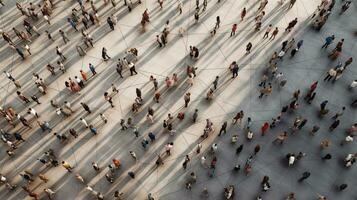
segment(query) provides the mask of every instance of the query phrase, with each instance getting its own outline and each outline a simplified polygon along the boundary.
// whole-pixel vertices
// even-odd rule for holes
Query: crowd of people
[[[85,56],[100,38],[94,39],[91,34],[91,29],[106,26],[113,32],[119,21],[113,13],[108,16],[105,24],[99,15],[98,4],[115,8],[127,5],[129,13],[143,2],[128,0],[105,0],[96,3],[91,0],[78,0],[76,5],[65,18],[71,30],[60,29],[55,33],[48,30],[53,24],[53,10],[58,2],[54,0],[44,0],[37,3],[16,3],[17,10],[21,13],[22,27],[15,26],[10,30],[1,30],[2,37],[9,47],[23,60],[32,56],[31,43],[41,35],[45,35],[50,43],[60,39],[64,43],[54,49],[59,59],[43,67],[49,72],[49,76],[69,76],[63,84],[71,95],[81,95],[81,91],[89,84],[89,80],[97,78],[97,66],[89,62],[86,69],[81,69],[77,75],[67,73],[69,55],[63,50],[67,43],[73,42],[66,32],[71,31],[82,35],[82,40],[74,46],[79,56]],[[283,145],[287,140],[300,132],[307,124],[311,125],[309,133],[312,137],[319,132],[321,124],[309,124],[309,119],[298,114],[299,110],[308,108],[314,101],[320,84],[336,83],[350,67],[353,62],[352,56],[342,60],[345,39],[331,35],[326,37],[320,48],[329,51],[325,59],[338,60],[338,64],[327,71],[323,80],[313,80],[309,88],[296,88],[290,99],[271,120],[263,122],[259,131],[252,128],[253,119],[244,110],[240,110],[233,118],[225,121],[220,125],[213,123],[212,119],[205,119],[205,124],[194,154],[185,155],[182,164],[184,170],[189,170],[188,164],[196,158],[208,172],[208,177],[214,177],[220,159],[217,154],[219,143],[207,144],[207,138],[223,137],[229,128],[238,126],[242,128],[247,141],[252,141],[259,135],[264,136],[272,129],[276,129],[283,120],[291,125],[288,130],[281,130],[272,142],[277,145]],[[158,78],[151,74],[148,82],[152,84],[153,92],[144,95],[140,88],[135,89],[136,97],[131,105],[131,116],[112,122],[120,124],[121,131],[133,132],[136,138],[140,138],[141,147],[146,151],[160,136],[169,138],[167,143],[162,147],[162,151],[152,163],[157,168],[162,166],[176,148],[172,138],[179,133],[180,122],[188,119],[192,123],[197,123],[201,110],[192,107],[190,88],[195,85],[196,72],[200,68],[192,64],[184,66],[187,72],[182,75],[175,73],[167,75],[162,84]],[[15,110],[10,104],[0,107],[0,114],[4,120],[1,132],[1,138],[6,147],[6,152],[9,157],[21,156],[16,153],[18,147],[27,142],[22,133],[39,128],[44,132],[52,133],[62,145],[66,145],[68,141],[77,139],[82,131],[69,126],[66,130],[56,130],[55,124],[36,111],[36,107],[45,104],[50,105],[59,118],[69,118],[75,114],[74,104],[79,104],[87,114],[76,119],[84,129],[88,130],[95,136],[101,133],[97,125],[86,119],[87,115],[97,115],[103,124],[107,124],[109,120],[105,113],[97,113],[88,102],[57,102],[54,98],[49,102],[43,102],[41,97],[47,95],[49,84],[36,71],[32,75],[32,80],[38,92],[31,92],[23,89],[23,85],[11,71],[4,70],[4,75],[16,88],[14,95],[26,106],[26,110]],[[293,34],[293,30],[302,20],[297,17],[287,23],[284,34],[291,34],[290,38],[282,41],[281,48],[275,50],[267,61],[258,86],[257,99],[269,99],[273,92],[284,87],[289,81],[280,69],[282,61],[289,55],[291,59],[303,50],[304,40]],[[239,23],[247,20],[246,15],[251,15],[255,18],[249,23],[254,23],[254,33],[258,35],[263,27],[262,40],[274,41],[282,31],[279,26],[265,23],[268,0],[260,0],[257,10],[243,8],[238,19],[228,31],[229,37],[245,37],[239,34]],[[110,197],[103,194],[107,191],[96,191],[75,167],[73,163],[64,160],[52,149],[48,149],[37,160],[48,168],[62,167],[69,173],[75,172],[74,178],[97,199],[124,199],[127,194],[117,189]],[[114,60],[113,52],[102,46],[100,56],[104,63],[114,62],[116,67],[112,70],[122,79],[137,75],[136,65],[140,59],[139,49],[132,47],[125,51],[125,56]],[[43,173],[34,174],[29,169],[18,174],[23,181],[17,183],[0,171],[0,182],[11,191],[16,190],[19,186],[31,198],[40,199],[41,194],[31,184],[38,178],[46,185],[50,179]],[[338,3],[333,0],[323,0],[311,15],[310,26],[317,30],[321,30],[328,20],[333,11],[341,15],[347,12],[352,2],[347,0]],[[158,104],[165,100],[164,94],[169,94],[182,83],[186,84],[185,91],[182,97],[182,109],[176,113],[167,113],[167,117],[162,121],[157,120],[157,111],[152,105],[145,107],[152,97],[152,104]],[[340,126],[344,112],[352,112],[357,103],[357,98],[351,100],[351,105],[330,105],[328,99],[318,103],[321,107],[317,110],[323,121],[332,120],[328,130],[333,132]],[[105,179],[110,183],[114,183],[122,166],[122,160],[114,157],[110,163],[101,164],[93,161],[92,166],[96,173],[105,170]],[[258,143],[244,163],[232,163],[232,170],[236,172],[243,170],[246,176],[254,172],[254,163],[262,147]],[[148,124],[162,123],[162,130],[167,136],[150,131],[146,135],[139,132],[139,124],[135,123],[135,113],[144,113]],[[156,35],[157,48],[164,48],[170,43],[171,35],[170,20],[166,20],[163,31]],[[204,97],[205,101],[214,101],[218,90],[222,84],[223,75],[217,75],[208,88]],[[113,82],[110,89],[102,93],[104,101],[113,109],[117,106],[114,99],[121,92]],[[307,156],[306,152],[288,152],[284,158],[287,167],[293,167]],[[346,128],[344,139],[339,144],[341,148],[352,143],[357,132],[357,121]],[[196,23],[200,22],[200,16],[204,15],[209,4],[214,4],[205,0],[196,0],[196,6],[193,16]],[[197,45],[190,45],[188,51],[188,56],[194,64],[205,52]],[[264,175],[261,182],[262,193],[256,196],[256,200],[262,200],[265,193],[272,187],[269,175]],[[190,171],[183,186],[190,191],[199,178],[196,171]],[[345,168],[352,168],[357,158],[357,152],[351,152],[342,157]],[[233,79],[239,78],[240,60],[232,61],[227,68]],[[220,29],[224,28],[222,18],[217,15],[215,23],[208,33],[209,37],[214,37]],[[228,185],[222,189],[225,199],[234,199],[238,189],[233,185]],[[143,31],[146,31],[148,25],[153,20],[147,8],[142,14],[140,23]],[[287,12],[294,7],[296,0],[279,0],[278,6],[287,7]],[[48,185],[42,192],[50,199],[55,199],[56,191]],[[322,150],[332,145],[330,139],[323,139],[319,145]],[[311,171],[304,171],[297,181],[302,182],[310,177]],[[254,49],[252,42],[247,42],[244,54],[249,55]],[[290,194],[284,194],[286,200],[296,200],[298,195],[292,190]],[[177,0],[177,15],[182,15],[184,2]],[[141,159],[134,150],[127,151],[134,161]],[[320,158],[325,161],[332,159],[335,155],[331,151]],[[357,85],[357,79],[345,86],[352,92]],[[340,182],[337,190],[344,191],[348,186],[348,182]],[[234,144],[239,142],[239,134],[232,134],[230,141]],[[137,178],[137,172],[130,169],[127,173],[131,179]],[[240,155],[244,148],[243,142],[236,149],[236,156]],[[205,187],[202,192],[202,196],[207,197],[212,193]],[[164,9],[166,1],[158,0],[159,9]],[[179,37],[184,36],[186,30],[179,26]],[[315,197],[319,200],[325,200],[329,198],[321,194]],[[287,114],[294,115],[295,119],[288,123]],[[153,200],[157,198],[149,192],[146,199]],[[22,132],[12,130],[19,126],[24,127]],[[210,146],[208,151],[202,151],[203,146]],[[0,5],[5,6],[5,2],[1,0]],[[339,3],[341,9],[334,8]],[[143,96],[152,96],[149,100]],[[53,36],[59,34],[59,39]],[[218,0],[220,4],[225,3]]]

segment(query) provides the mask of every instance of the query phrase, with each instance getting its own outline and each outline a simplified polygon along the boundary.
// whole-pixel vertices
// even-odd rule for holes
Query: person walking
[[[275,140],[274,139],[273,143],[279,143],[281,146],[288,137],[288,134],[285,130],[283,133],[279,134]]]
[[[193,124],[194,123],[196,123],[198,116],[198,109],[195,109],[194,113],[192,117]]]
[[[188,92],[184,95],[185,107],[188,107],[188,105],[190,101],[190,99],[191,93]]]
[[[56,52],[59,57],[60,57],[62,61],[67,59],[63,54],[61,48],[58,46],[56,46]]]
[[[335,119],[333,123],[330,125],[329,130],[332,131],[338,127],[340,123],[340,120],[336,119]]]
[[[311,173],[307,171],[305,171],[305,173],[304,171],[301,177],[301,178],[298,179],[299,182],[301,182],[305,180],[310,177]]]
[[[269,24],[269,25],[266,30],[264,34],[263,39],[270,37],[269,36],[270,31],[271,33],[272,28],[272,24]]]
[[[336,77],[337,73],[337,69],[335,68],[331,68],[327,73],[326,77],[324,78],[324,82],[325,81],[329,82],[331,79]]]
[[[81,123],[87,128],[89,127],[88,123],[87,122],[84,118],[80,118]]]
[[[246,47],[246,54],[249,54],[251,52],[252,44],[253,43],[249,42]]]
[[[66,43],[70,41],[67,35],[64,31],[60,29],[59,32],[65,44],[68,44]]]
[[[95,171],[98,172],[100,171],[100,167],[99,167],[98,163],[94,162],[92,162],[92,166]]]
[[[39,116],[37,112],[34,108],[29,108],[28,110],[28,114],[31,114],[37,118],[39,118]]]
[[[348,66],[353,62],[353,58],[351,57],[349,58],[345,61],[344,68],[344,69]]]
[[[108,121],[107,117],[102,113],[99,113],[101,120],[106,124]]]
[[[285,28],[285,32],[289,32],[294,28],[298,21],[298,19],[296,18],[290,22],[289,23],[286,29]]]
[[[25,102],[23,103],[30,103],[30,100],[19,91],[16,91],[18,97],[23,101]]]
[[[332,155],[328,153],[329,154],[327,154],[320,159],[324,160],[330,160],[332,157]]]
[[[97,73],[93,64],[89,63],[89,68],[93,76],[97,74]]]
[[[135,64],[133,62],[129,62],[128,65],[130,72],[131,76],[133,76],[135,72],[135,76],[137,74],[138,74],[135,68]]]
[[[104,61],[108,61],[106,60],[111,59],[111,57],[107,54],[107,50],[104,46],[102,49],[102,57]]]
[[[254,156],[257,155],[258,152],[260,151],[261,147],[259,144],[257,144],[254,149],[254,155],[253,153]]]
[[[291,9],[294,5],[296,2],[296,0],[290,0],[290,2],[288,8]]]
[[[216,23],[214,29],[218,29],[220,27],[221,19],[220,21],[220,16],[217,16],[216,19]]]
[[[332,35],[330,36],[329,36],[325,38],[325,42],[322,46],[321,48],[325,48],[325,49],[331,44],[332,44],[335,38],[335,37],[336,36]]]
[[[237,24],[233,24],[232,27],[230,37],[234,36],[236,34],[237,28]]]
[[[278,27],[276,27],[272,33],[270,38],[268,39],[274,40],[279,31]]]
[[[182,165],[183,165],[183,169],[185,170],[186,169],[188,164],[190,161],[189,155],[185,155],[185,157],[184,161]]]
[[[105,91],[104,95],[104,99],[110,104],[112,108],[114,108],[114,104],[113,103],[112,98],[107,91],[106,93]]]
[[[268,130],[269,128],[269,124],[270,123],[266,122],[262,125],[261,130],[261,135],[264,136]]]
[[[339,117],[343,115],[345,110],[346,110],[346,108],[344,105],[341,110],[342,111],[337,112],[332,118],[333,120],[337,120]]]
[[[86,111],[90,114],[91,114],[91,112],[90,107],[86,104],[82,102],[80,103],[81,105],[84,109]]]
[[[235,62],[237,61],[233,61],[231,65],[230,66],[231,71],[233,75],[232,78],[233,79],[237,77],[238,75],[239,68],[237,63]]]
[[[68,172],[72,172],[72,169],[75,168],[71,166],[68,162],[64,161],[62,161],[62,165]]]
[[[112,31],[116,28],[114,28],[114,23],[111,17],[109,17],[111,16],[107,17],[107,22],[109,26]]]

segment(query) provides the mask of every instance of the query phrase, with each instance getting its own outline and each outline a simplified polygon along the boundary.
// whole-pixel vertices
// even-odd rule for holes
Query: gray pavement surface
[[[101,21],[100,25],[92,25],[88,30],[94,39],[94,48],[88,48],[86,56],[79,56],[75,48],[77,44],[84,46],[81,34],[70,27],[66,19],[71,13],[72,8],[81,9],[76,0],[55,0],[50,26],[45,22],[42,15],[34,23],[42,35],[32,36],[30,45],[32,54],[23,61],[18,55],[4,40],[0,39],[0,71],[8,71],[23,85],[19,90],[28,96],[36,94],[42,104],[30,103],[25,105],[16,95],[16,87],[3,73],[0,78],[0,94],[1,106],[5,109],[11,107],[31,122],[32,129],[25,128],[17,119],[13,128],[1,117],[1,129],[9,133],[20,132],[27,142],[19,144],[13,157],[6,155],[7,143],[0,143],[0,172],[19,187],[10,192],[4,185],[0,185],[0,199],[12,200],[31,199],[21,188],[25,184],[19,175],[26,169],[36,175],[42,173],[50,179],[46,184],[37,177],[29,187],[43,199],[48,199],[42,189],[50,188],[56,192],[54,199],[97,199],[85,189],[85,183],[104,195],[105,199],[113,199],[114,190],[123,191],[125,199],[146,199],[148,193],[152,193],[155,199],[165,200],[188,199],[224,199],[223,188],[234,184],[236,192],[234,199],[249,200],[261,195],[264,200],[285,199],[289,193],[294,192],[297,199],[308,200],[316,199],[320,193],[330,199],[356,200],[357,169],[355,165],[346,169],[343,161],[348,153],[357,153],[356,141],[340,147],[340,141],[346,137],[345,130],[357,122],[356,109],[349,105],[357,97],[356,90],[347,90],[350,83],[357,78],[356,60],[344,71],[341,78],[334,83],[323,81],[327,71],[340,61],[344,63],[351,56],[356,59],[357,2],[353,1],[350,8],[342,15],[338,15],[342,2],[338,0],[325,26],[319,32],[311,28],[312,14],[321,1],[298,0],[292,9],[288,9],[289,0],[281,7],[276,0],[271,0],[266,7],[261,31],[254,31],[254,18],[259,5],[258,0],[223,0],[219,3],[215,0],[209,0],[206,11],[200,10],[199,22],[194,21],[195,0],[183,0],[183,13],[179,16],[177,0],[164,0],[162,10],[157,2],[144,0],[139,4],[134,0],[132,13],[119,1],[115,8],[101,0],[94,0]],[[283,73],[287,83],[282,89],[274,82],[272,95],[259,99],[259,82],[273,52],[280,50],[282,41],[292,39],[305,41],[296,56],[290,59],[290,51],[278,64],[278,71]],[[300,88],[303,97],[313,81],[319,81],[316,97],[311,105],[300,99],[298,109],[285,115],[280,123],[263,137],[260,133],[261,126],[278,115],[282,107],[291,101],[293,92]],[[16,46],[24,46],[11,29],[15,26],[24,31],[22,24],[24,17],[16,8],[14,0],[4,0],[5,6],[0,6],[0,28],[9,33]],[[115,70],[117,58],[124,58],[127,49],[136,47],[139,52],[136,68],[139,74],[132,77],[126,68],[121,79]],[[69,173],[62,167],[47,167],[37,160],[49,148],[54,150],[60,161],[65,160],[74,166],[73,172]],[[64,83],[69,77],[80,76],[79,69],[87,72],[89,78],[79,95],[67,90]],[[214,177],[209,177],[210,169],[201,165],[201,157],[206,155],[208,164],[214,156],[209,152],[213,142],[218,144],[216,171]],[[71,102],[75,112],[69,117],[58,116],[50,103],[53,99],[61,105],[66,101]],[[238,173],[232,170],[235,164],[244,165],[258,143],[262,150],[253,158],[251,174],[245,175],[242,168]],[[34,117],[26,112],[29,107],[35,108],[40,115],[39,119],[48,121],[53,129],[51,133],[41,131]],[[109,183],[104,177],[113,158],[120,159],[122,166],[115,173],[115,183]],[[166,20],[171,21],[167,47],[159,48],[155,37],[163,30]],[[141,135],[136,139],[132,129],[120,131],[120,119],[132,118]],[[172,136],[162,129],[162,123],[169,112],[175,117],[174,126],[176,133]],[[144,104],[138,113],[131,112],[131,106],[136,96],[134,88],[141,88]],[[155,169],[157,155],[164,155],[167,142],[174,142],[173,155],[164,158],[164,165]],[[67,70],[64,74],[58,70],[55,46],[60,46],[67,58],[64,64]],[[32,73],[38,73],[48,86],[47,95],[40,94],[33,80]],[[327,129],[333,121],[331,116],[346,106],[340,125],[332,133]],[[295,134],[291,134],[291,126],[296,116],[309,119],[305,127]],[[328,55],[341,38],[345,39],[341,56],[335,60],[328,59]],[[111,91],[112,82],[120,91],[113,98],[115,107],[111,108],[103,97],[104,92]],[[149,80],[150,74],[157,78],[162,99],[159,104],[153,101],[154,92],[153,85]],[[261,39],[269,23],[280,30],[275,40]],[[307,155],[289,168],[285,155],[302,151]],[[66,134],[73,127],[79,135],[78,139],[70,136],[68,141],[62,144],[52,133]],[[219,86],[210,102],[204,99],[216,75],[220,76]],[[215,131],[203,142],[200,138],[208,118],[213,122]],[[192,88],[187,85],[186,65],[198,67]],[[284,129],[290,133],[287,141],[282,146],[271,143]],[[228,67],[232,61],[237,61],[240,68],[238,77],[232,80]],[[140,25],[141,15],[147,7],[151,19],[144,32]],[[165,85],[165,78],[175,73],[179,76],[178,84],[168,89]],[[191,171],[196,173],[197,181],[190,192],[184,187]],[[143,150],[141,142],[151,130],[156,136],[156,140]],[[252,141],[247,141],[245,125],[248,116],[252,119],[251,130],[255,133]],[[328,100],[329,114],[322,118],[318,116],[320,102]],[[240,109],[246,113],[242,124],[232,125],[231,120]],[[80,116],[98,129],[98,134],[94,135],[79,122]],[[336,36],[334,43],[326,50],[321,48],[326,37],[332,34]],[[190,45],[198,47],[200,54],[199,60],[192,60],[189,55]],[[260,184],[265,175],[269,176],[271,189],[263,193]],[[297,16],[299,24],[289,33],[284,33],[285,26]],[[105,19],[112,14],[119,20],[112,32]],[[155,110],[154,123],[150,124],[146,119],[147,110],[149,106]],[[214,37],[209,34],[215,25],[216,15],[221,17],[221,25]],[[220,126],[224,121],[228,121],[228,133],[218,137]],[[105,63],[101,58],[101,48],[105,46],[111,59]],[[191,92],[191,101],[188,108],[184,108],[183,94]],[[58,29],[65,30],[71,42],[64,44]],[[311,176],[303,182],[297,182],[304,170],[311,172]],[[191,117],[196,107],[200,111],[197,123],[191,123]],[[92,114],[86,114],[79,102],[86,102],[92,110]],[[315,124],[322,127],[314,137],[308,133]],[[332,144],[327,149],[321,149],[320,142],[328,138]],[[237,34],[229,38],[231,27],[234,22],[238,24]],[[56,75],[52,76],[45,66],[49,63],[56,67]],[[89,62],[95,66],[98,74],[92,77],[88,67]],[[187,153],[191,159],[186,170],[181,167]],[[246,18],[240,22],[240,13],[244,6],[248,10]],[[249,41],[253,44],[252,52],[245,56],[245,48]],[[52,32],[55,42],[48,41],[44,30]],[[86,180],[84,185],[74,178],[77,172]],[[245,144],[242,152],[238,157],[234,151],[241,144]],[[91,162],[97,162],[102,169],[98,172],[93,170]],[[98,114],[103,112],[108,118],[108,123],[104,124]],[[327,153],[333,154],[331,160],[324,161],[320,158]],[[185,112],[185,119],[181,121],[175,118],[179,112]],[[336,188],[343,183],[348,184],[348,188],[341,192]],[[43,1],[18,1],[25,7],[31,2],[38,4]],[[231,143],[232,134],[240,135],[236,144]],[[196,154],[197,144],[202,141],[202,153]],[[135,151],[139,160],[134,161],[128,151]],[[136,172],[136,179],[131,179],[128,175],[129,170]],[[201,196],[204,188],[208,189],[209,197]],[[90,4],[85,2],[85,7],[90,11]]]

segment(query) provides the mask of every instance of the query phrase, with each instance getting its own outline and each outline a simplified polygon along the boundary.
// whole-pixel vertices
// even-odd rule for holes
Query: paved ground
[[[164,200],[183,199],[199,199],[203,188],[207,186],[212,200],[223,199],[223,187],[232,184],[236,186],[236,199],[250,200],[260,195],[265,199],[283,199],[289,192],[295,192],[298,199],[316,199],[317,194],[322,194],[331,199],[357,200],[353,185],[357,183],[356,168],[346,169],[343,165],[343,158],[349,153],[355,153],[357,149],[354,143],[340,147],[339,142],[345,137],[344,130],[357,121],[355,109],[348,107],[352,99],[356,97],[356,92],[347,90],[348,84],[357,77],[356,63],[352,64],[335,84],[321,82],[327,70],[338,63],[327,58],[331,48],[325,51],[320,49],[325,37],[334,33],[337,39],[345,38],[342,57],[338,60],[344,61],[351,56],[356,56],[357,46],[353,32],[356,28],[357,18],[356,1],[344,15],[337,15],[342,3],[338,0],[330,19],[320,32],[311,29],[311,15],[320,1],[300,0],[288,11],[287,4],[279,8],[275,0],[268,2],[262,32],[254,32],[254,16],[259,3],[255,0],[248,1],[222,0],[221,4],[213,0],[209,1],[207,10],[201,15],[199,23],[194,23],[195,1],[184,1],[183,14],[178,16],[176,0],[164,1],[164,9],[160,10],[156,1],[143,1],[130,14],[121,1],[115,10],[110,5],[104,6],[101,0],[95,1],[102,23],[99,27],[92,26],[89,30],[95,41],[95,48],[89,50],[86,56],[80,58],[74,48],[80,42],[81,34],[72,30],[66,21],[72,7],[80,8],[75,1],[56,1],[51,26],[42,21],[38,25],[41,34],[46,30],[52,31],[56,41],[52,44],[43,33],[31,43],[32,55],[24,61],[1,39],[1,70],[10,71],[23,86],[21,90],[28,96],[38,92],[32,80],[32,73],[37,72],[49,86],[48,94],[40,97],[41,105],[25,105],[17,99],[15,86],[2,74],[1,79],[1,103],[4,108],[10,106],[31,120],[35,128],[29,131],[19,124],[13,129],[2,118],[1,127],[11,133],[18,131],[28,140],[19,146],[14,157],[10,158],[6,155],[6,144],[1,145],[0,172],[16,183],[23,185],[18,174],[26,169],[36,174],[43,173],[51,179],[46,185],[37,179],[30,187],[39,193],[49,187],[56,191],[56,199],[89,199],[93,198],[74,177],[75,173],[80,173],[90,185],[110,199],[115,190],[124,191],[126,199],[144,199],[150,191],[155,198]],[[258,82],[272,52],[279,50],[282,41],[293,37],[297,41],[303,39],[305,44],[293,59],[287,57],[279,63],[279,71],[283,72],[288,81],[284,88],[278,90],[275,83],[272,95],[264,99],[258,99]],[[301,101],[300,109],[294,113],[289,113],[282,123],[262,138],[259,133],[260,125],[278,114],[282,106],[289,102],[294,91],[299,88],[304,93],[314,80],[319,80],[318,95],[311,106]],[[249,143],[245,138],[245,131],[238,126],[229,126],[228,134],[217,138],[217,132],[222,122],[231,119],[240,109],[253,119],[252,129],[256,134],[254,140]],[[73,127],[81,134],[78,139],[71,138],[67,144],[62,144],[51,134],[42,132],[32,117],[25,112],[29,106],[34,107],[40,114],[41,119],[49,120],[54,132],[62,133]],[[124,56],[124,51],[134,46],[139,50],[138,75],[131,77],[126,70],[124,79],[120,79],[115,71],[115,60]],[[88,63],[93,63],[100,74],[90,78],[80,95],[72,94],[65,88],[64,81],[79,74],[79,69],[88,70]],[[14,26],[21,26],[23,18],[14,5],[15,1],[5,0],[6,6],[0,8],[0,23],[3,30],[10,30]],[[182,110],[190,117],[195,108],[199,109],[199,121],[193,125],[187,118],[180,122],[175,121],[176,134],[172,137],[162,131],[162,120],[170,113],[175,115]],[[308,118],[308,123],[298,134],[290,136],[286,144],[280,147],[271,143],[278,133],[287,129],[297,115]],[[68,173],[62,167],[47,168],[36,160],[49,148],[54,149],[59,157],[75,166],[74,173]],[[68,58],[65,64],[67,72],[52,77],[45,67],[46,63],[55,63],[58,58],[54,50],[57,45],[61,46]],[[212,155],[207,153],[212,143],[218,143],[218,160],[216,174],[213,178],[208,177],[208,170],[199,163],[201,156],[206,155],[210,162]],[[236,162],[243,166],[256,144],[261,144],[261,151],[253,162],[253,171],[249,176],[231,171]],[[51,99],[60,103],[71,101],[76,111],[72,116],[65,119],[57,116],[53,107],[48,104]],[[207,118],[212,119],[216,132],[203,142],[203,152],[197,156],[195,150]],[[108,183],[104,177],[112,158],[119,158],[123,164],[113,184]],[[173,155],[165,159],[165,165],[155,170],[154,161],[159,153],[163,153],[165,144],[172,141],[174,145]],[[120,131],[120,119],[130,117],[138,124],[141,135],[139,139],[135,138],[132,130]],[[158,48],[154,36],[160,33],[169,18],[171,30],[166,48]],[[135,87],[142,90],[145,104],[139,114],[131,114],[130,109],[135,96]],[[287,153],[300,151],[308,154],[296,166],[288,168],[284,158]],[[158,105],[152,101],[153,90],[149,75],[154,75],[160,82],[163,99]],[[328,131],[332,115],[345,105],[347,109],[338,128],[332,133]],[[10,192],[2,185],[0,199],[26,199],[26,193],[20,189]],[[280,33],[274,41],[262,40],[265,27],[270,23],[280,28]],[[121,90],[114,98],[115,109],[103,100],[103,93],[109,90],[112,82]],[[194,86],[189,89],[185,83],[187,63],[198,68]],[[216,75],[221,76],[220,85],[212,101],[205,101],[205,95]],[[319,104],[325,99],[329,100],[330,116],[321,119],[317,115]],[[139,144],[149,131],[156,133],[158,139],[145,150]],[[167,90],[164,85],[165,77],[174,73],[179,75],[179,85]],[[145,7],[149,9],[151,21],[144,33],[140,26],[140,19]],[[227,67],[234,59],[238,62],[240,69],[238,78],[231,80]],[[191,171],[197,172],[198,181],[189,192],[183,185]],[[80,116],[98,128],[99,134],[94,136],[79,123]],[[270,176],[271,191],[261,194],[260,182],[265,174]],[[155,124],[151,125],[145,121],[146,108],[151,105],[155,110]],[[188,55],[190,45],[196,45],[201,52],[199,60],[193,62]],[[111,13],[118,17],[118,25],[111,32],[105,20]],[[300,18],[297,27],[289,34],[283,33],[283,29],[296,17]],[[215,24],[215,19],[219,14],[222,24],[215,37],[210,37],[209,33]],[[65,45],[57,32],[59,28],[66,29],[71,41]],[[101,49],[104,45],[113,59],[107,62],[101,61]],[[188,108],[183,108],[183,95],[187,90],[193,94]],[[325,150],[319,148],[320,141],[327,138],[332,141],[332,146]],[[311,171],[311,177],[301,184],[297,181],[303,171]],[[315,123],[322,127],[314,138],[307,133]],[[186,170],[181,169],[185,154],[190,154],[192,160]],[[78,102],[86,102],[94,112],[88,116]],[[244,6],[249,10],[245,22],[239,22],[240,13]],[[231,25],[238,22],[238,34],[229,39]],[[350,185],[345,192],[338,192],[336,187],[344,182]],[[90,165],[95,160],[103,169],[97,174]],[[102,112],[108,116],[110,122],[104,125],[98,116]],[[245,47],[249,40],[253,45],[252,53],[245,55]],[[319,157],[330,152],[334,157],[329,161],[322,161]],[[240,144],[244,144],[243,153],[237,157],[234,151]],[[236,144],[231,144],[230,139],[233,133],[241,135]],[[135,164],[128,151],[135,151],[139,159]],[[130,170],[136,172],[138,178],[130,179],[126,173]],[[178,33],[179,27],[186,29],[183,38]]]

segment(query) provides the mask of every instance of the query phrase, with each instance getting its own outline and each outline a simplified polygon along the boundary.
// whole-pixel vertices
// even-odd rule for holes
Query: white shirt
[[[71,108],[71,104],[68,102],[64,105],[68,108]]]
[[[253,137],[253,132],[249,131],[248,130],[247,137],[248,139],[252,139]]]
[[[203,155],[201,158],[201,164],[204,165],[205,165],[206,159]]]
[[[356,87],[357,85],[357,81],[355,80],[353,81],[352,82],[350,86],[352,88]]]
[[[344,159],[347,161],[351,160],[353,156],[353,154],[348,154],[346,158]]]
[[[36,111],[32,108],[30,108],[30,113],[34,115],[36,115]]]
[[[75,77],[76,82],[79,83],[82,81],[77,77],[76,79]]]
[[[82,119],[81,121],[85,126],[89,126],[88,125],[85,119]]]
[[[348,135],[347,137],[346,135],[345,141],[348,142],[353,142],[354,139],[352,139],[354,138]]]
[[[290,156],[289,159],[289,165],[290,165],[294,164],[295,158],[294,156]]]

